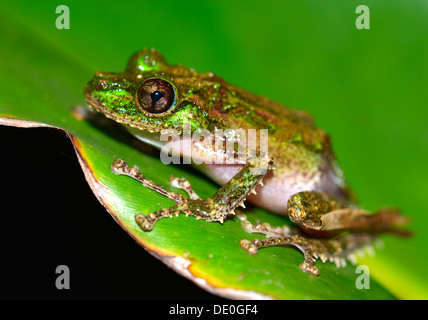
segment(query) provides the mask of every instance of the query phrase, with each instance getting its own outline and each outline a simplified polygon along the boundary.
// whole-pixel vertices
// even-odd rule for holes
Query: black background
[[[41,128],[29,129],[0,126],[1,156],[1,172],[0,299],[65,299],[69,298],[96,299],[124,298],[163,299],[206,299],[217,298],[177,274],[147,252],[132,239],[113,219],[95,197],[84,178],[70,140],[63,132],[53,129]],[[58,290],[55,285],[55,281],[58,276],[55,272],[57,265],[67,265],[70,270],[70,290]]]

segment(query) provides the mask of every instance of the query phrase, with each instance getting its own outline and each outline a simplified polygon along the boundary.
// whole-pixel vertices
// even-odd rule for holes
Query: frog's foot
[[[111,168],[114,174],[119,175],[124,175],[132,178],[140,182],[145,186],[161,194],[178,203],[182,203],[183,202],[188,200],[181,195],[167,190],[163,188],[163,187],[144,177],[144,175],[140,173],[139,168],[135,166],[131,168],[128,165],[123,159],[117,159],[112,163]]]
[[[183,178],[176,178],[172,176],[171,176],[169,181],[171,186],[184,190],[189,196],[191,199],[196,200],[201,199],[198,195],[193,189],[190,183],[187,179]]]
[[[224,208],[217,207],[208,201],[200,199],[196,200],[188,199],[188,200],[168,208],[164,208],[155,212],[150,213],[149,215],[137,214],[135,216],[135,222],[145,231],[151,231],[157,221],[163,218],[177,216],[181,213],[184,213],[188,217],[189,215],[193,216],[197,219],[202,219],[209,222],[216,221],[223,223],[224,219],[231,213]]]
[[[365,248],[369,251],[373,251],[372,243],[379,234],[386,232],[394,232],[401,235],[409,234],[396,228],[408,221],[395,209],[383,209],[373,214],[351,205],[341,202],[341,200],[326,194],[309,191],[307,192],[300,192],[290,197],[288,204],[288,214],[291,220],[297,224],[302,232],[296,229],[274,228],[266,224],[254,226],[248,222],[241,223],[244,230],[250,233],[260,233],[266,235],[268,239],[250,241],[246,240],[241,240],[241,248],[252,254],[256,254],[259,248],[282,245],[293,245],[303,252],[305,260],[300,266],[302,270],[312,275],[318,275],[319,271],[314,264],[319,257],[323,262],[327,261],[334,262],[338,267],[346,265],[346,259],[356,264],[356,258],[355,254]]]
[[[187,179],[183,178],[176,178],[172,176],[171,176],[169,181],[171,186],[184,190],[189,196],[191,199],[196,200],[201,199],[196,193]],[[235,212],[235,216],[242,221],[248,220],[247,219],[247,215],[246,217],[245,213],[238,209],[235,209],[234,212]],[[245,208],[245,206],[243,202],[239,205],[244,208]]]
[[[311,275],[315,276],[319,276],[319,270],[315,266],[316,257],[312,251],[312,247],[304,237],[299,236],[297,231],[285,226],[283,228],[277,227],[273,227],[267,223],[255,225],[253,225],[248,221],[243,221],[241,225],[244,230],[249,233],[260,233],[266,235],[269,239],[257,239],[250,241],[245,239],[241,240],[240,245],[244,250],[253,255],[257,254],[258,250],[261,248],[285,245],[293,245],[300,249],[304,255],[304,262],[299,266],[301,270]]]
[[[253,225],[245,220],[242,224],[243,229],[250,233],[260,233],[266,235],[268,239],[241,240],[241,247],[250,254],[256,254],[260,248],[287,245],[294,246],[300,250],[304,256],[304,261],[300,266],[301,270],[311,275],[315,276],[319,276],[319,271],[314,262],[319,259],[323,262],[329,261],[335,263],[337,267],[342,267],[346,266],[346,260],[350,260],[353,264],[357,263],[355,254],[363,248],[372,248],[371,246],[374,236],[368,233],[358,233],[350,234],[332,239],[319,239],[308,237],[302,234],[296,229],[292,229],[287,227],[279,228],[274,228],[267,224],[259,225]]]
[[[178,216],[179,213],[183,213],[187,216],[191,215],[207,221],[217,221],[223,223],[224,219],[229,215],[234,215],[236,206],[242,205],[247,195],[254,190],[263,177],[264,173],[260,168],[265,165],[268,170],[271,170],[272,161],[269,155],[255,159],[251,159],[246,166],[218,191],[212,197],[205,199],[201,199],[195,192],[188,181],[182,178],[174,178],[170,179],[171,184],[186,191],[189,195],[190,199],[176,193],[167,190],[144,177],[140,172],[138,167],[129,167],[126,162],[121,159],[115,160],[111,166],[113,172],[118,175],[124,175],[132,178],[140,182],[145,186],[163,195],[176,202],[177,204],[169,208],[164,208],[148,215],[137,214],[135,217],[137,224],[145,231],[151,230],[156,222],[160,219],[168,217]],[[256,172],[256,175],[252,175],[251,172]]]
[[[144,231],[148,231],[152,230],[156,222],[163,218],[177,216],[182,212],[187,216],[191,215],[199,219],[203,219],[207,221],[217,221],[222,222],[227,215],[234,211],[221,206],[217,206],[209,199],[203,200],[196,194],[188,181],[183,178],[171,178],[171,184],[186,191],[192,199],[189,199],[179,194],[167,190],[148,179],[140,172],[138,167],[129,167],[127,163],[121,159],[116,159],[111,166],[113,172],[118,175],[124,175],[132,178],[140,182],[145,186],[163,195],[176,202],[176,205],[153,212],[148,215],[138,214],[135,215],[135,221]]]

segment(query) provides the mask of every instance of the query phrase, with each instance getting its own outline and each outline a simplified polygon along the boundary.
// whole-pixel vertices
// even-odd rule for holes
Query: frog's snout
[[[87,83],[84,89],[84,94],[87,100],[96,97],[98,92],[99,93],[108,90],[108,74],[103,72],[96,72],[92,79]]]
[[[98,95],[102,92],[106,90],[108,85],[103,73],[99,72],[97,72],[94,76],[85,86],[83,91],[85,97],[87,101],[90,106],[94,106],[98,104],[100,96]]]
[[[107,80],[112,77],[110,76],[112,75],[103,72],[99,72],[97,71],[94,76],[92,80],[89,82],[87,86],[90,85],[91,85],[92,88],[97,91],[103,91],[107,89],[108,89],[108,84]]]

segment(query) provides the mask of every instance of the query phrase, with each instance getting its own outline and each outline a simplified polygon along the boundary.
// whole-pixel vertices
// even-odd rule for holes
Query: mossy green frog
[[[191,158],[197,167],[222,186],[212,197],[201,200],[185,179],[172,179],[173,185],[188,192],[190,198],[167,190],[144,177],[137,168],[129,168],[125,161],[118,159],[113,162],[112,168],[115,173],[129,176],[175,201],[177,205],[145,215],[136,214],[135,220],[142,229],[147,231],[152,229],[157,220],[182,213],[204,220],[221,222],[247,200],[272,212],[288,216],[299,228],[275,227],[267,225],[254,225],[244,220],[242,226],[246,231],[265,234],[268,238],[254,241],[241,240],[241,248],[254,255],[259,248],[277,245],[294,245],[304,253],[305,259],[299,268],[312,275],[319,275],[314,263],[317,258],[334,262],[339,266],[345,263],[346,258],[354,261],[354,251],[370,243],[380,233],[387,232],[404,233],[396,228],[407,220],[395,209],[384,209],[372,214],[357,206],[334,155],[328,135],[322,130],[316,128],[310,115],[305,112],[291,109],[230,84],[212,73],[200,73],[180,65],[170,66],[158,51],[145,49],[133,56],[124,71],[119,73],[97,72],[84,91],[89,106],[127,127],[134,136],[162,150],[169,143],[169,150],[178,151],[182,157]],[[249,140],[243,138],[251,130],[267,130],[268,152],[262,152],[260,139],[257,151],[248,147]],[[200,136],[196,139],[184,134],[186,121],[191,134],[205,130],[216,134],[222,148],[210,148],[215,143],[201,144]],[[166,130],[175,130],[181,137],[171,141],[160,138]],[[216,156],[217,162],[196,161],[200,154]],[[225,150],[223,142],[231,140],[236,142],[232,150]],[[244,162],[234,161],[242,154],[247,155]],[[245,144],[244,149],[236,147]]]

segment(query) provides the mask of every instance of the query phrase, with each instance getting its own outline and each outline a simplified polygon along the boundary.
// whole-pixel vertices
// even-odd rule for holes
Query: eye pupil
[[[155,103],[159,101],[159,100],[163,98],[164,94],[162,91],[158,90],[151,93],[151,98],[154,104]]]

